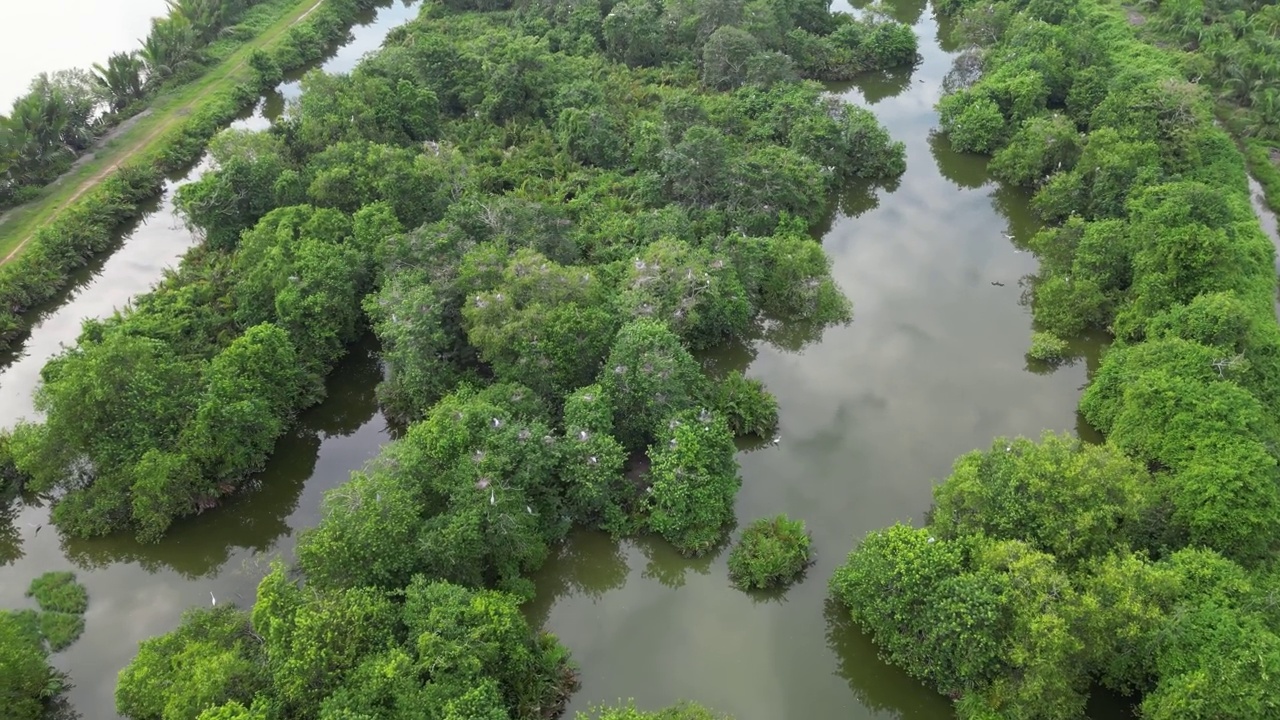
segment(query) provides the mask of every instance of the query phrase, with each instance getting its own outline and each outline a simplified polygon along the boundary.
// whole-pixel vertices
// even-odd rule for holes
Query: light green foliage
[[[44,611],[40,614],[39,621],[41,634],[53,652],[58,652],[65,649],[74,643],[82,635],[85,625],[84,615],[61,612]]]
[[[19,490],[24,482],[23,474],[17,469],[12,443],[12,431],[5,430],[0,432],[0,498],[13,491]]]
[[[262,646],[253,637],[248,613],[227,606],[189,611],[184,617],[181,626],[173,632],[144,641],[133,661],[121,671],[115,695],[117,712],[135,720],[183,720],[197,717],[203,710],[234,700],[246,703],[267,683],[262,666]]]
[[[286,147],[279,137],[271,134],[227,128],[210,142],[209,153],[218,172],[207,172],[198,181],[179,187],[175,203],[189,225],[202,229],[209,246],[221,249],[233,249],[239,240],[240,233],[254,225],[258,219],[277,206],[277,185],[283,173],[291,169]]]
[[[998,105],[990,98],[974,94],[957,93],[945,96],[939,104],[939,116],[943,129],[947,132],[953,147],[961,152],[987,153],[996,149],[1002,141],[1005,130],[1005,120]]]
[[[82,614],[87,610],[88,598],[86,588],[76,581],[74,573],[63,571],[50,571],[33,580],[26,593],[27,597],[34,597],[42,610],[47,611],[74,614]]]
[[[745,590],[784,586],[794,581],[811,562],[811,537],[805,528],[803,521],[789,519],[785,514],[770,518],[762,518],[749,524],[731,551],[728,560],[730,578],[737,587]]]
[[[732,435],[723,417],[704,409],[699,411],[690,410],[670,416],[649,451],[651,489],[647,500],[649,509],[648,527],[671,543],[683,554],[693,556],[705,554],[719,543],[734,520],[733,500],[740,483]]]
[[[46,652],[37,633],[14,612],[0,610],[0,668],[5,669],[0,674],[0,700],[8,717],[18,720],[37,720],[43,716],[44,702],[60,690],[60,683],[54,669],[46,663]]]
[[[285,578],[283,568],[277,567],[261,582],[252,616],[254,630],[261,636],[272,688],[281,701],[295,712],[305,716],[314,714],[323,698],[345,673],[354,668],[364,655],[386,647],[393,641],[397,614],[395,606],[380,592],[369,588],[354,588],[313,596]]]
[[[597,381],[614,410],[615,437],[629,450],[643,448],[666,430],[666,421],[674,414],[695,406],[705,394],[706,381],[694,360],[665,323],[641,318],[622,327]]]
[[[373,465],[355,476],[349,484],[329,492],[322,521],[299,542],[299,561],[313,582],[330,587],[401,586],[417,571],[474,587],[493,583],[522,593],[529,590],[520,576],[543,562],[549,543],[562,537],[567,528],[562,518],[561,501],[552,482],[558,464],[557,438],[542,418],[522,413],[513,397],[535,398],[528,389],[504,388],[504,400],[491,392],[481,395],[465,390],[446,397]]]
[[[1066,359],[1068,352],[1067,343],[1054,335],[1046,332],[1033,332],[1031,340],[1031,345],[1027,352],[1027,357],[1044,362],[1056,362]]]
[[[682,702],[674,706],[651,712],[640,710],[635,707],[634,702],[628,702],[625,706],[596,708],[590,713],[578,713],[575,720],[731,720],[726,716],[721,716],[706,708],[695,703]]]
[[[980,64],[959,65],[939,114],[956,147],[994,154],[992,170],[1006,181],[1038,188],[1032,207],[1050,225],[1031,240],[1042,267],[1033,287],[1035,320],[1053,342],[1033,342],[1057,355],[1061,341],[1090,328],[1111,331],[1115,336],[1081,401],[1081,415],[1108,438],[1096,448],[1050,434],[1040,442],[998,440],[989,451],[965,455],[936,493],[929,526],[918,531],[900,526],[869,535],[832,579],[832,590],[891,661],[953,697],[963,718],[1081,718],[1085,693],[1096,684],[1135,698],[1143,718],[1275,716],[1274,675],[1280,665],[1277,616],[1266,598],[1275,591],[1271,566],[1280,511],[1276,468],[1277,424],[1268,412],[1277,394],[1274,255],[1249,211],[1240,157],[1213,118],[1201,85],[1183,80],[1172,55],[1139,43],[1119,6],[1091,1],[1078,3],[946,3],[968,41],[984,46]],[[1180,43],[1218,48],[1234,33],[1213,19],[1245,12],[1172,1],[1140,9],[1158,33],[1181,27]],[[1188,76],[1216,73],[1205,55],[1187,61]]]
[[[211,707],[203,711],[196,720],[268,720],[269,716],[264,712],[259,712],[254,708],[248,708],[236,700],[231,700],[224,704],[216,707]]]
[[[810,321],[824,325],[847,323],[852,317],[851,304],[830,275],[831,261],[819,245],[808,238],[790,234],[781,234],[768,238],[733,238],[727,246],[734,257],[738,272],[753,304],[768,317],[788,321]]]
[[[407,80],[391,81],[385,78],[358,70],[348,75],[331,75],[316,71],[307,74],[303,80],[303,92],[299,102],[296,123],[298,138],[302,146],[311,152],[319,152],[344,141],[365,140],[376,143],[405,144],[435,139],[439,121],[439,103],[434,92]]]
[[[366,587],[334,590],[304,589],[288,579],[278,564],[260,585],[252,616],[230,608],[190,612],[176,631],[143,643],[138,657],[122,673],[117,692],[118,712],[135,719],[258,720],[281,717],[420,719],[426,707],[451,720],[542,717],[542,711],[560,704],[571,672],[566,651],[548,636],[534,635],[521,613],[517,598],[492,591],[479,591],[417,577],[392,594]]]
[[[755,435],[762,438],[771,438],[778,425],[778,406],[776,398],[766,390],[762,381],[745,377],[740,371],[734,370],[713,384],[716,411],[725,418],[730,429],[736,437]]]
[[[712,346],[748,333],[752,314],[744,289],[735,269],[723,259],[675,240],[665,239],[649,246],[643,254],[633,259],[627,268],[617,299],[618,310],[627,318],[661,320],[691,348],[698,349]]]
[[[1074,438],[1046,433],[1039,444],[1026,439],[997,438],[988,452],[971,452],[958,459],[950,477],[936,488],[931,527],[939,539],[956,539],[977,535],[1000,540],[1022,540],[1066,563],[1085,562],[1104,555],[1126,534],[1132,532],[1153,495],[1152,482],[1145,468],[1113,447],[1084,445]]]
[[[1072,169],[1080,155],[1080,140],[1075,126],[1065,115],[1055,114],[1047,117],[1035,117],[1028,120],[1017,131],[1006,146],[994,155],[990,168],[994,175],[1005,182],[1036,188],[1056,172]]]

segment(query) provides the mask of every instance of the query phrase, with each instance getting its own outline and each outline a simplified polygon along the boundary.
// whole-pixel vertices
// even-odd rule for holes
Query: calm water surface
[[[919,0],[899,0],[894,14],[916,25],[924,58],[921,66],[835,89],[852,102],[869,106],[908,149],[908,171],[893,191],[850,190],[824,238],[838,280],[855,304],[855,322],[823,333],[790,328],[768,343],[723,350],[705,357],[717,370],[738,367],[765,381],[781,402],[781,444],[743,451],[738,517],[743,521],[783,511],[808,522],[818,549],[818,563],[803,582],[782,596],[746,595],[728,586],[723,552],[693,562],[682,559],[661,542],[645,539],[616,543],[593,532],[576,535],[537,577],[539,596],[527,611],[567,643],[584,672],[570,711],[631,696],[647,708],[693,698],[744,720],[791,718],[951,718],[949,703],[876,659],[873,647],[827,605],[825,583],[834,568],[865,533],[898,520],[917,523],[929,506],[931,486],[945,476],[956,457],[1001,435],[1078,430],[1075,408],[1089,362],[1060,368],[1029,366],[1024,356],[1032,325],[1018,283],[1037,268],[1034,259],[1014,246],[1035,231],[1023,194],[991,185],[981,158],[955,154],[936,136],[934,110],[951,57]],[[380,374],[370,346],[362,346],[331,376],[329,400],[303,416],[300,427],[281,442],[255,493],[178,527],[159,546],[140,546],[125,538],[68,542],[47,526],[47,508],[31,505],[13,508],[8,531],[0,530],[0,607],[25,607],[22,592],[31,578],[49,569],[75,568],[89,587],[91,600],[86,633],[71,649],[54,657],[77,684],[70,697],[87,718],[112,718],[115,675],[134,655],[138,641],[175,627],[183,610],[216,600],[247,605],[269,557],[291,553],[293,533],[316,522],[321,495],[374,455],[390,435],[371,394]],[[0,425],[30,414],[30,395],[40,367],[64,343],[73,342],[82,318],[102,316],[151,284],[194,242],[172,214],[171,186],[158,206],[104,264],[89,271],[67,301],[51,307],[0,378]],[[399,4],[384,10],[326,67],[344,70],[412,12]],[[239,126],[261,128],[298,89],[289,82]],[[1093,358],[1098,343],[1085,339],[1078,348]]]
[[[781,403],[781,443],[740,455],[744,482],[736,507],[740,523],[782,511],[808,522],[819,560],[803,582],[781,597],[743,594],[728,585],[725,552],[695,561],[684,560],[659,541],[613,541],[594,533],[580,534],[538,576],[539,597],[529,611],[562,638],[582,667],[583,689],[572,700],[571,711],[628,697],[651,709],[685,698],[697,700],[744,720],[795,718],[894,718],[928,720],[953,717],[948,701],[879,661],[872,645],[827,604],[826,580],[866,532],[899,521],[918,523],[929,506],[931,487],[946,476],[957,455],[990,444],[995,435],[1077,430],[1076,404],[1085,378],[1085,363],[1051,372],[1026,366],[1031,320],[1020,300],[1019,280],[1037,269],[1035,260],[1004,237],[1027,238],[1035,229],[1022,193],[1003,191],[988,182],[983,159],[955,154],[930,132],[938,123],[933,108],[952,57],[938,46],[937,27],[920,2],[900,1],[895,9],[900,19],[916,23],[924,62],[911,73],[895,73],[856,84],[842,94],[852,102],[869,106],[907,149],[907,171],[898,188],[871,198],[852,192],[823,242],[834,263],[834,275],[854,304],[854,321],[797,350],[762,344],[716,361],[742,367],[765,382]]]
[[[150,18],[166,14],[166,0],[41,0],[34,2],[19,0],[0,0],[0,113],[7,114],[14,99],[25,93],[36,74],[75,67],[88,68],[94,63],[104,63],[112,53],[135,49],[150,30]]]

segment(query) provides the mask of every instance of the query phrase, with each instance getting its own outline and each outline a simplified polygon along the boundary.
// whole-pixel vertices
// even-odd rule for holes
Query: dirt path
[[[102,181],[123,163],[151,144],[158,136],[171,129],[175,120],[189,115],[204,96],[203,94],[183,106],[170,111],[169,117],[151,132],[121,152],[115,161],[81,183],[74,193],[55,210],[59,211],[64,210]],[[305,19],[325,1],[317,1],[303,13],[278,32],[269,37],[264,37],[260,47]],[[0,262],[0,267],[16,258],[35,235],[36,230],[29,234],[6,256]],[[229,76],[247,64],[245,58],[225,73]]]

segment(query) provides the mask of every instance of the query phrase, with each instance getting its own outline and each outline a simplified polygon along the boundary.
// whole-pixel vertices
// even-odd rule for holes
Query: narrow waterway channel
[[[1003,434],[1038,435],[1042,429],[1077,431],[1076,404],[1086,377],[1086,362],[1055,368],[1029,365],[1024,356],[1032,327],[1019,282],[1036,269],[1035,259],[1015,246],[1036,230],[1024,194],[991,184],[982,158],[957,155],[935,134],[937,100],[953,57],[921,0],[895,0],[897,18],[916,25],[924,61],[917,67],[834,89],[852,102],[869,106],[908,150],[908,171],[893,191],[849,190],[823,242],[835,263],[834,275],[855,304],[855,322],[819,335],[789,327],[770,341],[707,356],[719,368],[737,367],[765,381],[781,402],[781,442],[741,453],[744,482],[736,511],[741,522],[782,511],[808,522],[819,558],[804,582],[782,596],[745,595],[728,586],[723,552],[691,563],[654,539],[614,542],[595,533],[578,534],[537,576],[538,598],[527,608],[532,618],[560,636],[582,668],[583,686],[569,712],[631,696],[646,708],[692,698],[742,719],[891,717],[936,720],[953,716],[947,701],[879,661],[871,644],[826,607],[826,579],[865,532],[897,521],[918,522],[929,506],[931,485],[946,476],[955,457]],[[291,553],[294,533],[316,522],[321,495],[379,451],[389,434],[372,396],[381,368],[364,345],[330,376],[329,397],[282,440],[256,491],[192,521],[178,524],[161,545],[141,546],[126,538],[68,542],[48,526],[45,507],[15,505],[8,534],[0,523],[0,607],[25,607],[22,592],[31,578],[46,570],[74,569],[88,587],[91,599],[85,636],[54,660],[76,683],[70,698],[86,718],[112,718],[114,680],[142,640],[175,627],[183,610],[212,602],[249,604],[269,557]],[[30,414],[30,396],[43,362],[76,337],[81,319],[103,315],[152,284],[194,241],[175,219],[169,199],[175,181],[156,210],[125,238],[119,251],[87,274],[68,299],[48,309],[0,378],[0,426]],[[399,3],[379,13],[326,68],[344,70],[413,11]],[[297,87],[288,83],[239,126],[262,127]],[[1097,346],[1082,340],[1076,348],[1093,358]]]

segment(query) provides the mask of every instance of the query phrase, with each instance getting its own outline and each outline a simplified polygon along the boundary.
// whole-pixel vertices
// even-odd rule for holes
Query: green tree
[[[734,520],[733,501],[741,481],[734,456],[736,449],[727,424],[721,415],[705,410],[691,410],[671,415],[649,451],[651,463],[651,491],[648,496],[649,528],[669,541],[683,554],[694,556],[706,553],[720,542]]]
[[[641,318],[622,327],[597,381],[613,409],[616,437],[629,451],[643,448],[667,430],[665,421],[677,413],[695,406],[705,394],[705,381],[697,364],[665,323]]]

